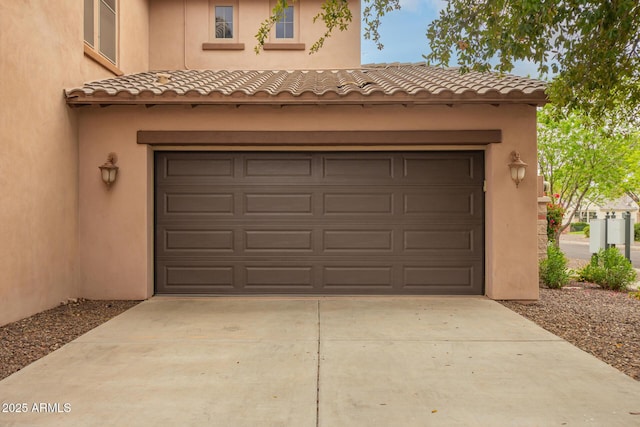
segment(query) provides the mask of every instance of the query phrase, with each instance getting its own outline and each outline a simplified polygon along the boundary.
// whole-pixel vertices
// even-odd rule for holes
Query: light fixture
[[[101,173],[102,180],[104,181],[108,188],[116,181],[117,174],[119,167],[114,164],[117,163],[117,154],[112,152],[108,154],[107,161],[103,165],[99,166]]]
[[[510,171],[512,180],[514,181],[517,188],[520,182],[524,179],[526,170],[527,164],[520,159],[520,153],[516,151],[511,151],[511,157],[512,161],[509,164]]]

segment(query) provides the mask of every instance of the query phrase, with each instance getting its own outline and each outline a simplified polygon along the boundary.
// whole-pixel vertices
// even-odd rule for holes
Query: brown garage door
[[[483,294],[484,203],[484,161],[482,152],[334,153],[251,153],[157,152],[156,157],[156,222],[155,267],[156,293],[165,294]]]

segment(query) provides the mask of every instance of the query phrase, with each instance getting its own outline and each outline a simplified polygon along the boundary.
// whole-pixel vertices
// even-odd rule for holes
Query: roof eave
[[[150,98],[107,96],[96,97],[92,96],[68,96],[66,100],[67,104],[72,107],[88,106],[137,105],[151,106],[162,105],[189,105],[193,106],[208,105],[235,106],[255,105],[260,106],[293,106],[310,105],[314,106],[327,105],[364,105],[368,106],[395,105],[413,106],[422,105],[489,105],[520,104],[542,106],[550,102],[545,94],[532,94],[521,97],[479,97],[462,99],[433,97],[425,98],[419,98],[408,96],[379,97],[351,96],[326,99],[321,97],[313,98],[297,98],[293,97],[286,99],[280,97],[268,98],[256,98],[252,97],[240,98],[215,98],[201,97],[197,98],[189,97],[172,97],[168,98],[160,96]]]

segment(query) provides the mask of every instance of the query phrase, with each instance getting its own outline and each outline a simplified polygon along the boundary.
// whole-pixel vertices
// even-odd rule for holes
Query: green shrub
[[[593,255],[591,261],[578,273],[581,280],[595,283],[606,289],[619,290],[626,290],[627,286],[633,284],[636,279],[636,273],[630,262],[615,248],[609,248],[605,250],[601,249],[597,254]]]
[[[588,226],[588,223],[584,222],[578,222],[574,223],[571,223],[570,228],[570,232],[579,232],[584,230],[584,228]]]
[[[636,241],[640,241],[640,223],[635,223],[634,226],[634,240]]]
[[[584,227],[583,232],[585,236],[585,237],[589,238],[590,236],[590,225],[586,225],[586,227]]]
[[[539,264],[539,272],[541,281],[550,288],[560,288],[569,283],[569,275],[567,271],[567,260],[561,249],[552,243],[547,246],[547,258],[540,261]]]

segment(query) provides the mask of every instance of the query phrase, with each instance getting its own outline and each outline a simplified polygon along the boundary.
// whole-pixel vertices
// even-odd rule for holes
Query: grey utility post
[[[633,240],[631,232],[631,212],[627,211],[623,216],[625,221],[625,257],[631,262],[630,252],[631,254],[631,244]]]
[[[603,248],[607,249],[611,247],[611,246],[608,242],[608,225],[610,217],[610,213],[608,212],[606,212],[604,224],[604,231],[605,247]]]
[[[597,219],[589,221],[591,230],[589,241],[589,249],[592,254],[597,253],[602,248],[606,249],[624,244],[625,248],[624,256],[630,260],[631,245],[633,241],[633,222],[630,212],[622,213],[622,218],[615,218],[615,213],[606,212],[605,219]]]

